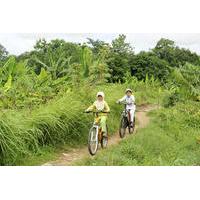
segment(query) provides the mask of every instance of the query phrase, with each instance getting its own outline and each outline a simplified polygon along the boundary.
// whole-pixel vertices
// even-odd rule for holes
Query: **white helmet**
[[[104,99],[105,94],[104,96],[104,92],[98,92],[96,96],[99,97],[97,96],[102,96]]]
[[[132,91],[129,87],[128,89],[126,89],[125,93],[130,92],[132,93]]]

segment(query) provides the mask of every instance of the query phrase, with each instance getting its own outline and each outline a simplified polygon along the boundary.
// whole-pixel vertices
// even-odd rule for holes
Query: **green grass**
[[[200,107],[199,103],[194,104],[194,102],[188,102],[185,104],[179,104],[172,108],[158,110],[150,113],[151,119],[151,123],[145,128],[139,130],[135,136],[131,136],[121,141],[119,145],[111,147],[111,148],[105,151],[98,152],[98,155],[93,159],[86,159],[76,163],[74,165],[111,166],[113,165],[116,166],[137,165],[142,166],[163,166],[196,165],[200,165],[200,144],[198,143],[200,131],[200,118],[199,111]]]
[[[67,90],[62,96],[60,95],[51,100],[46,104],[34,109],[10,110],[5,110],[1,112],[0,117],[0,165],[29,165],[31,162],[31,158],[37,164],[37,156],[39,160],[48,160],[54,152],[66,146],[77,146],[85,145],[87,141],[87,134],[93,120],[93,116],[84,114],[83,111],[95,100],[96,92],[100,90],[104,91],[106,95],[106,100],[111,108],[111,112],[108,119],[109,132],[114,133],[118,128],[120,112],[123,108],[115,103],[117,99],[121,98],[124,94],[125,89],[128,87],[132,87],[135,91],[135,93],[137,104],[157,102],[158,97],[157,96],[159,87],[153,83],[148,85],[143,82],[124,84],[110,84],[94,87],[85,86],[75,91],[71,91]]]

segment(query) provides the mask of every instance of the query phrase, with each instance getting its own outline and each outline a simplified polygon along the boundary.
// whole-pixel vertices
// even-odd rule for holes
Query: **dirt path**
[[[72,163],[79,160],[83,158],[91,157],[93,157],[89,155],[87,147],[83,147],[85,148],[76,148],[69,151],[70,152],[62,153],[60,156],[57,160],[46,163],[42,166],[65,166],[72,165]],[[146,113],[154,109],[158,108],[158,106],[156,105],[140,105],[142,106],[138,106],[136,113],[136,117],[138,124],[137,122],[135,133],[136,133],[138,128],[143,128],[147,126],[149,122],[149,118]],[[114,145],[118,144],[121,140],[118,133],[115,133],[114,135],[109,138],[108,148],[113,145]]]

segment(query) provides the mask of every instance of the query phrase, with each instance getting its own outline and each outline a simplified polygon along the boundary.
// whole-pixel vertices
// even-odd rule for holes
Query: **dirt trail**
[[[93,157],[89,155],[87,147],[83,147],[85,148],[76,148],[69,151],[70,152],[62,153],[60,156],[57,160],[46,163],[42,166],[67,166],[72,165],[72,163],[79,160],[83,158],[91,157]],[[147,126],[149,122],[149,118],[146,113],[154,109],[156,109],[159,107],[156,105],[141,105],[137,107],[136,116],[137,123],[136,127],[135,132],[136,133],[138,128],[143,128]],[[118,133],[115,133],[114,135],[109,138],[108,146],[107,148],[111,147],[110,146],[118,144],[121,140]],[[127,134],[126,137],[128,136]]]

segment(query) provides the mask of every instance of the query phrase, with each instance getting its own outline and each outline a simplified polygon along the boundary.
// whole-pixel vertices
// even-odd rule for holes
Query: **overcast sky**
[[[109,43],[120,34],[104,33],[85,33],[81,34],[75,33],[74,34],[70,33],[47,33],[10,33],[6,34],[4,33],[0,33],[0,43],[8,50],[10,54],[18,55],[26,51],[32,50],[35,43],[39,38],[44,38],[48,41],[52,39],[57,39],[55,38],[63,39],[69,41],[80,43],[86,42],[88,37],[95,39],[103,40]],[[154,47],[157,41],[162,37],[166,38],[171,39],[176,42],[178,46],[187,48],[192,51],[197,52],[200,56],[200,33],[198,34],[187,33],[181,34],[147,33],[136,33],[132,34],[125,34],[127,37],[127,42],[130,42],[134,49],[136,53],[140,52],[142,50],[148,50]]]

